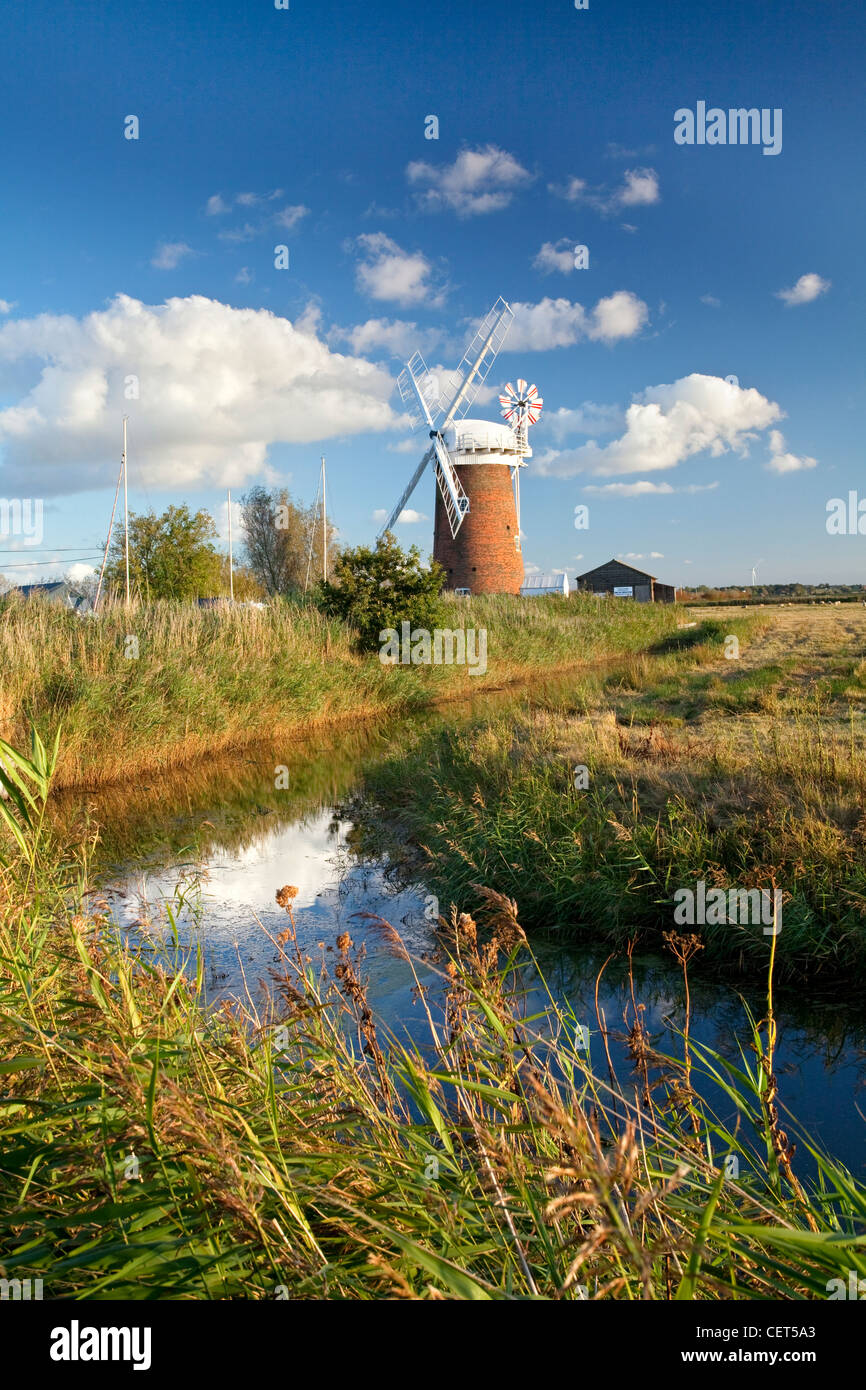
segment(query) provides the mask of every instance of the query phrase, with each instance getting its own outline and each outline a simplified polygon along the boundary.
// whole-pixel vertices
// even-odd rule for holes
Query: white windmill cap
[[[456,453],[483,450],[514,452],[516,443],[516,435],[509,425],[502,421],[498,422],[467,418],[449,426],[444,432],[444,440],[449,453]]]

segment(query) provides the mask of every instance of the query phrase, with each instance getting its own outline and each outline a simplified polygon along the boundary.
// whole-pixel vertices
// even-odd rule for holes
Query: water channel
[[[423,1040],[428,1035],[409,966],[376,919],[383,918],[397,928],[422,980],[435,994],[440,982],[433,968],[435,903],[425,883],[406,879],[384,860],[364,856],[345,808],[376,761],[388,756],[407,724],[404,719],[391,727],[367,725],[294,739],[290,748],[261,745],[127,786],[61,797],[57,813],[64,821],[90,819],[101,827],[95,867],[101,893],[130,938],[147,941],[167,935],[166,902],[183,940],[201,944],[208,1000],[241,997],[261,1004],[274,958],[273,938],[286,927],[286,916],[274,898],[285,883],[299,888],[293,905],[300,947],[310,956],[325,959],[342,931],[366,949],[364,968],[374,1009],[390,1030]],[[866,1175],[866,1007],[799,990],[781,993],[778,1003],[780,1099],[813,1137],[860,1175]],[[761,1016],[761,992],[707,978],[694,969],[691,978],[691,1035],[735,1061],[750,1044],[741,993]],[[599,953],[561,934],[532,941],[548,985],[594,1033],[593,1058],[599,1045],[595,993]],[[671,1028],[683,1024],[682,975],[675,961],[647,953],[634,957],[635,988],[649,1032],[661,1052],[680,1052]],[[476,720],[528,703],[555,704],[568,686],[560,682],[498,693],[412,718],[424,726]],[[618,1074],[629,1073],[621,1019],[631,991],[624,962],[614,961],[604,974],[598,1001],[612,1035],[611,1051]],[[529,974],[526,980],[528,1009],[543,1000]],[[275,787],[275,768],[288,769],[287,787]]]

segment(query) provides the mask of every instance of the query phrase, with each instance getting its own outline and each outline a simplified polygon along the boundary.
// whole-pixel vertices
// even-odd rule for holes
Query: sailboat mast
[[[325,458],[323,455],[321,459],[322,471],[322,478],[321,482],[322,492],[322,517],[323,539],[323,577],[326,582],[328,577],[327,558],[327,534],[326,511],[325,484]]]
[[[233,555],[232,532],[232,513],[231,490],[228,488],[228,535],[229,557],[230,595],[230,600],[234,602],[233,579]]]
[[[124,416],[122,424],[123,434],[122,464],[124,484],[124,518],[125,540],[125,570],[126,592],[126,605],[129,606],[130,600],[129,546],[129,523],[128,500],[127,467],[127,423],[128,417]]]
[[[104,550],[97,589],[93,607],[94,613],[98,611],[107,559],[111,541],[121,481],[123,474],[123,461],[118,474],[108,534]]]

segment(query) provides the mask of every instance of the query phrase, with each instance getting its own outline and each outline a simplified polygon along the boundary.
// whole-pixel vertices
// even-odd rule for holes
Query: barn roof
[[[577,576],[577,583],[590,578],[601,572],[613,567],[620,570],[625,570],[643,579],[651,579],[656,581],[657,577],[645,572],[615,557],[607,562]]]
[[[10,590],[10,594],[18,594],[26,600],[32,599],[44,599],[54,602],[58,602],[80,613],[89,612],[93,607],[91,599],[77,592],[67,580],[56,580],[17,586]]]
[[[60,592],[66,593],[68,588],[66,581],[58,580],[17,586],[17,591],[27,597],[41,594],[48,595]]]

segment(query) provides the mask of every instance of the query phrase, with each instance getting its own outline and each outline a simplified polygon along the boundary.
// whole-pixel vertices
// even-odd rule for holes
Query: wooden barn
[[[611,560],[577,577],[576,584],[579,591],[631,598],[638,602],[674,603],[676,599],[675,587],[658,581],[655,577],[617,559]]]

